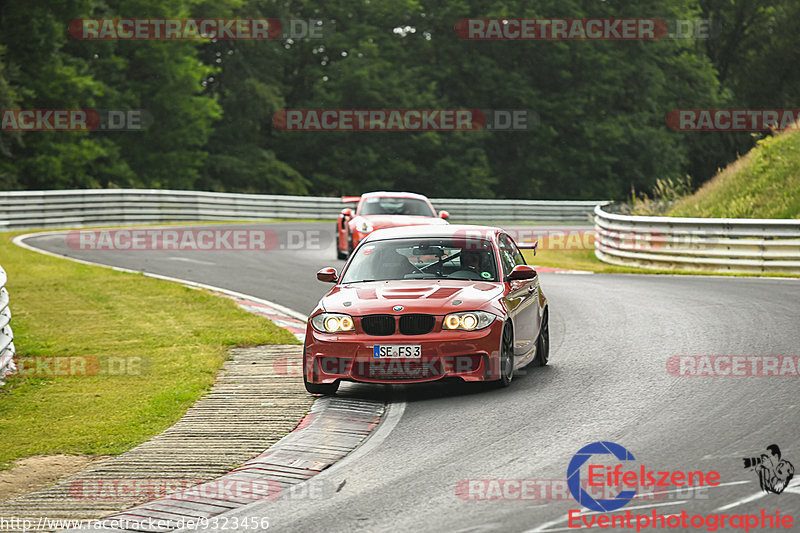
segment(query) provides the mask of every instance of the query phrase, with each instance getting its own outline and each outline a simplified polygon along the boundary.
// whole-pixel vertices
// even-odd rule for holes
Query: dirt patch
[[[14,461],[14,466],[7,470],[0,471],[0,502],[44,487],[69,476],[77,473],[91,465],[105,460],[109,457],[101,456],[87,456],[55,455],[53,456],[34,456]]]

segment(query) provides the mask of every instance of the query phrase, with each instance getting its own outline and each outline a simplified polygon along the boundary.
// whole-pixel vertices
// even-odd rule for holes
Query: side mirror
[[[439,212],[439,217],[445,220],[449,219],[450,214],[446,211],[443,210]]]
[[[527,280],[537,277],[537,272],[533,267],[529,265],[516,265],[512,270],[507,277],[508,282],[509,281]]]
[[[342,216],[347,217],[351,217],[353,213],[352,214],[352,209],[348,208],[344,208],[346,209],[342,209],[341,214]]]
[[[317,280],[324,282],[336,282],[338,278],[337,277],[337,273],[335,268],[331,267],[327,267],[322,269],[317,272]]]

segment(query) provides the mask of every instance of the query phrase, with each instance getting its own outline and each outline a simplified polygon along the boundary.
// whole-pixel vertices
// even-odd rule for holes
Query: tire
[[[497,382],[500,387],[508,387],[511,383],[514,373],[513,334],[513,329],[509,322],[504,328],[502,333],[500,355],[500,378]]]
[[[536,355],[533,362],[535,366],[547,366],[549,359],[549,351],[550,347],[549,332],[549,311],[546,309],[544,314],[540,331],[537,341]]]
[[[305,347],[304,345],[303,354],[303,379],[305,387],[308,393],[321,395],[332,396],[337,392],[339,385],[339,380],[333,383],[319,384],[308,382],[306,370],[307,368]]]
[[[337,381],[333,383],[319,384],[310,383],[304,379],[304,384],[307,391],[312,394],[322,395],[329,396],[333,396],[337,391],[339,386],[339,382]]]
[[[347,255],[346,257],[348,258],[352,255],[354,247],[353,244],[353,237],[351,232],[348,237],[348,244]]]

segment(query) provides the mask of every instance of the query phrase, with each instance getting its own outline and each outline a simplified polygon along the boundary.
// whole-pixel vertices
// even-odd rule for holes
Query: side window
[[[524,258],[519,250],[512,240],[507,235],[503,234],[499,236],[499,249],[505,277],[510,273],[514,266],[526,264]]]
[[[506,235],[502,234],[499,238],[499,249],[500,255],[504,276],[507,276],[511,271],[515,265],[514,249],[515,248]]]

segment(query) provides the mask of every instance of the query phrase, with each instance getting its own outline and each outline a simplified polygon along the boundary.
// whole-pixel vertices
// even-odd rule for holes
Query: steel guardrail
[[[12,191],[0,192],[0,230],[5,230],[113,224],[132,224],[189,221],[255,220],[280,218],[293,219],[336,219],[344,206],[340,198],[228,193],[147,189],[89,189],[84,190],[28,191]],[[442,198],[431,200],[437,210],[447,210],[454,222],[513,222],[530,221],[553,222],[589,222],[594,205],[609,203],[604,201],[489,200]]]
[[[598,205],[594,210],[595,236],[595,255],[600,260],[614,265],[664,270],[692,270],[722,272],[760,273],[800,273],[800,219],[748,219],[660,217],[623,215],[608,212]]]
[[[13,341],[13,333],[10,325],[11,317],[11,312],[9,306],[9,294],[5,286],[7,281],[7,275],[4,269],[0,265],[0,386],[3,386],[3,379],[9,374],[15,371],[16,369],[13,359],[15,352],[15,347]]]

